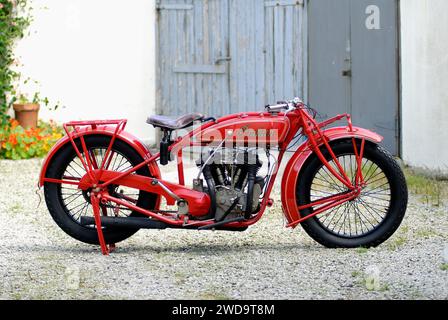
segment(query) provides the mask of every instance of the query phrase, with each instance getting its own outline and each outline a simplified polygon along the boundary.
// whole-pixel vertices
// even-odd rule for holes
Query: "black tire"
[[[384,180],[380,182],[375,182],[376,177],[371,178],[372,184],[385,182],[385,191],[374,185],[364,192],[362,196],[371,197],[376,196],[375,190],[383,192],[376,198],[381,200],[367,202],[362,197],[344,205],[343,211],[339,211],[342,205],[322,214],[311,218],[303,222],[302,226],[308,235],[321,244],[330,248],[376,247],[392,236],[401,223],[407,208],[408,193],[405,177],[399,165],[387,151],[375,144],[366,142],[363,160],[364,166],[369,166],[370,171],[377,170]],[[304,205],[316,200],[316,194],[325,192],[311,188],[324,184],[324,177],[322,173],[326,171],[321,162],[315,154],[305,164],[304,168],[299,177],[296,187],[296,193],[298,205]],[[351,139],[333,143],[332,147],[336,157],[344,160],[344,167],[346,159],[354,157],[354,148]],[[352,233],[352,227],[350,224],[350,233],[346,232],[346,220],[348,215],[348,224],[354,220],[356,231]],[[329,181],[328,188],[332,185],[336,190],[333,194],[345,191],[333,181]],[[300,213],[303,218],[312,213],[314,209],[305,209]],[[344,229],[341,233],[342,226],[337,231],[336,223],[343,219]],[[327,160],[332,159],[326,149],[322,151]],[[363,231],[363,218],[370,223],[364,223],[365,231]],[[365,217],[368,212],[372,216],[370,220]],[[373,209],[378,209],[377,213],[373,214]],[[329,218],[335,220],[326,223]],[[371,222],[379,220],[377,225]],[[371,172],[365,172],[367,181],[367,175]],[[368,169],[363,167],[364,172]],[[384,217],[378,213],[383,213]],[[357,227],[359,221],[360,228]],[[339,213],[340,217],[336,217]]]
[[[84,226],[79,223],[79,219],[71,216],[73,214],[70,210],[66,201],[63,197],[62,189],[69,186],[47,182],[44,185],[45,200],[49,211],[56,224],[66,233],[72,237],[82,242],[90,244],[99,244],[97,232],[95,226]],[[71,144],[67,143],[53,158],[50,162],[46,176],[50,178],[60,179],[66,171],[69,166],[77,159],[76,154]],[[134,166],[144,161],[140,155],[130,146],[121,140],[117,139],[113,145],[112,150]],[[103,227],[103,232],[106,243],[117,243],[126,239],[136,233],[139,229],[128,229]],[[157,196],[153,194],[141,191],[136,191],[135,196],[137,206],[147,209],[154,209],[156,202]],[[108,148],[111,138],[108,136],[86,136],[85,141],[88,149],[104,150]],[[77,195],[77,201],[81,202],[85,200],[84,206],[87,206],[86,215],[93,216],[92,207],[89,203],[88,198],[82,192],[82,196]],[[141,175],[150,176],[149,170],[146,166],[136,172]],[[132,212],[127,216],[143,216],[136,212]],[[81,143],[77,139],[78,150],[82,150]],[[104,207],[105,210],[114,210],[110,208]],[[81,172],[81,169],[77,168],[75,169]]]

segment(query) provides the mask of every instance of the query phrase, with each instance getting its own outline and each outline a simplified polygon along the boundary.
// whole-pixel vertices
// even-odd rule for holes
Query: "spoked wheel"
[[[320,243],[328,247],[366,247],[377,246],[389,238],[399,226],[405,214],[407,203],[407,188],[404,176],[400,168],[391,155],[377,145],[366,143],[361,166],[365,186],[358,197],[351,201],[346,202],[310,219],[303,222],[302,226],[311,237]],[[312,156],[299,178],[296,190],[299,206],[314,202],[327,197],[347,192],[348,188],[341,182],[335,178],[316,156]],[[333,150],[339,162],[349,178],[354,184],[358,167],[352,141],[345,141],[333,145]],[[332,167],[337,171],[335,163],[327,151],[323,151],[324,155]],[[306,209],[301,212],[302,217],[312,213],[314,209]]]
[[[95,244],[99,243],[95,225],[85,226],[80,224],[81,217],[86,216],[93,217],[93,209],[91,204],[90,195],[91,190],[80,190],[76,185],[45,183],[45,198],[50,213],[57,224],[68,234],[78,240],[86,243]],[[67,144],[53,159],[47,172],[47,177],[66,180],[78,181],[87,173],[71,145]],[[108,170],[123,172],[144,161],[136,151],[124,142],[117,140],[112,147],[108,163]],[[156,200],[156,195],[135,189],[116,185],[110,185],[108,191],[110,195],[130,203],[149,210],[155,208]],[[84,138],[94,168],[100,168],[110,142],[110,137],[100,136],[92,136]],[[105,216],[121,217],[136,216],[142,215],[129,209],[111,202],[100,205],[101,214]],[[107,243],[116,243],[124,240],[133,235],[138,229],[127,229],[103,227],[103,233]],[[150,176],[148,168],[144,167],[136,172],[141,175]],[[78,149],[82,151],[79,141]]]
[[[92,216],[91,195],[91,190],[87,190],[83,191],[72,185],[65,185],[60,187],[60,197],[65,208],[70,214],[70,216],[74,221],[79,222],[82,216]],[[137,203],[141,191],[111,184],[108,188],[109,195],[120,198],[133,204]],[[131,160],[116,150],[111,154],[110,163],[108,170],[119,172],[123,172],[133,167]],[[67,166],[62,178],[71,180],[78,181],[86,174],[86,172],[79,158],[75,157]],[[127,217],[133,212],[125,207],[119,206],[109,201],[107,204],[101,204],[102,215],[121,217]],[[89,151],[95,169],[98,169],[106,154],[107,148],[91,147]]]

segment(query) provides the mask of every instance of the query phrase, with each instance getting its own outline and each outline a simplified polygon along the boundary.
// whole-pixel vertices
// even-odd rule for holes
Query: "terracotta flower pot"
[[[30,104],[15,104],[14,103],[13,108],[15,112],[15,117],[16,119],[22,127],[27,129],[29,128],[33,128],[37,127],[38,121],[38,112],[40,108],[39,104],[28,103]]]

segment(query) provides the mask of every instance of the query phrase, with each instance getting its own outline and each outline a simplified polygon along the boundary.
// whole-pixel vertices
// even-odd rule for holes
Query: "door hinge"
[[[265,7],[269,7],[288,6],[296,6],[298,5],[303,6],[304,4],[304,0],[272,0],[270,1],[266,1],[265,3]]]
[[[396,116],[395,119],[395,138],[400,138],[400,130],[401,132],[400,120],[399,116]]]
[[[156,8],[158,11],[163,10],[190,10],[194,9],[194,5],[190,4],[164,4],[158,3],[157,5],[156,3]]]

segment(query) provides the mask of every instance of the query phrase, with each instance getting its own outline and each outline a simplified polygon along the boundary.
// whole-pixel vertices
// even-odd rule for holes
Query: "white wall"
[[[31,35],[20,42],[16,51],[24,65],[22,69],[24,74],[40,81],[42,94],[53,101],[59,100],[67,107],[56,112],[43,109],[41,117],[61,122],[71,120],[129,118],[128,129],[139,137],[148,142],[154,139],[155,131],[146,123],[146,117],[155,111],[155,25],[156,21],[155,0],[135,0],[129,1],[107,0],[33,0],[35,22],[31,25]]]
[[[410,165],[448,172],[448,35],[448,20],[446,16],[448,9],[448,0],[401,0],[401,13],[402,25],[401,29],[402,43],[402,109],[403,115],[402,119],[403,125],[402,135],[404,160]]]
[[[54,101],[59,100],[67,107],[56,112],[43,109],[40,116],[46,119],[54,119],[60,122],[79,119],[129,118],[128,129],[147,142],[154,142],[155,130],[145,123],[146,117],[155,112],[155,64],[155,23],[155,0],[136,0],[130,1],[106,0],[34,0],[34,22],[31,28],[31,35],[20,42],[17,51],[23,65],[23,74],[40,81],[42,94]],[[402,136],[404,160],[410,165],[448,171],[448,40],[448,20],[446,16],[448,0],[401,0],[402,103]]]

